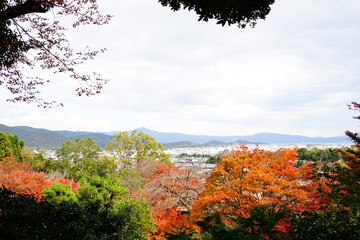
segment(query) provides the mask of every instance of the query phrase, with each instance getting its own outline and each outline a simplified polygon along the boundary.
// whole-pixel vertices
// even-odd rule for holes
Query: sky
[[[360,99],[360,0],[339,1],[335,0],[277,0],[265,21],[259,21],[255,28],[240,29],[235,26],[220,27],[215,21],[198,22],[195,12],[183,11],[173,12],[168,8],[163,7],[155,0],[130,0],[112,1],[98,0],[102,12],[115,16],[107,26],[88,26],[68,31],[67,36],[73,47],[80,50],[86,45],[94,49],[107,48],[106,52],[77,68],[82,72],[98,72],[110,80],[99,95],[88,97],[77,97],[75,91],[79,83],[63,75],[55,75],[37,69],[38,74],[49,77],[52,81],[40,88],[42,98],[62,102],[65,106],[48,109],[39,108],[34,104],[5,102],[9,95],[1,85],[0,90],[0,123],[10,126],[28,126],[53,130],[90,131],[123,131],[143,127],[158,131],[194,134],[237,136],[266,132],[326,137],[344,135],[344,130],[359,131],[359,122],[351,117],[357,112],[348,110],[347,104]]]

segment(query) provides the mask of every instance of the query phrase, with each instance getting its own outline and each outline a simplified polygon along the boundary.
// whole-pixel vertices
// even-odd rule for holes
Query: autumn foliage
[[[143,191],[145,195],[149,200],[152,205],[154,210],[164,209],[168,209],[175,206],[184,210],[189,211],[193,202],[203,190],[203,183],[202,183],[199,175],[195,173],[194,169],[188,168],[180,168],[167,164],[163,165],[158,165],[156,171],[152,175],[152,180],[146,184]]]
[[[156,171],[151,174],[148,179],[148,183],[144,186],[143,193],[150,202],[152,206],[152,212],[155,223],[155,232],[152,234],[151,239],[166,239],[165,237],[167,233],[182,233],[199,232],[199,227],[190,220],[189,213],[191,210],[191,205],[203,190],[203,186],[200,175],[195,173],[194,169],[186,168],[181,168],[175,167],[169,164],[161,164],[156,167]]]
[[[184,233],[184,234],[199,233],[201,228],[195,224],[195,223],[191,221],[189,214],[183,214],[175,207],[177,206],[173,206],[166,210],[154,210],[152,213],[154,220],[156,224],[155,231],[150,238],[153,240],[162,240],[166,239],[165,235],[171,233],[175,234],[179,234]]]
[[[258,149],[250,150],[244,146],[238,147],[238,149],[223,157],[221,163],[217,165],[208,178],[205,185],[206,189],[196,201],[194,204],[195,209],[193,213],[194,217],[200,220],[209,215],[219,214],[225,219],[241,216],[246,216],[252,208],[266,205],[275,208],[279,208],[283,206],[294,206],[306,203],[307,191],[305,182],[310,168],[306,166],[299,168],[294,166],[296,160],[297,154],[295,149],[280,149],[276,152],[272,152]]]
[[[70,184],[74,193],[80,186],[80,185],[71,180],[60,178],[50,178],[46,176],[43,172],[35,172],[32,168],[29,163],[20,163],[10,157],[5,160],[0,162],[0,186],[4,187],[18,193],[30,194],[40,200],[43,195],[42,191],[44,187],[49,187],[55,182],[59,182],[64,185]]]

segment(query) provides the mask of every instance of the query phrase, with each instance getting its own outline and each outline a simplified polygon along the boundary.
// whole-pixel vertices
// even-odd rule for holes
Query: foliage
[[[221,162],[221,155],[219,154],[217,154],[213,156],[210,156],[206,162],[207,163],[209,163],[216,164]]]
[[[127,198],[116,204],[114,210],[119,216],[124,218],[123,222],[127,223],[116,230],[124,236],[123,240],[124,239],[148,239],[149,234],[153,232],[154,224],[153,218],[151,213],[150,208],[149,202],[145,199],[141,198]],[[116,223],[119,220],[114,219]],[[143,238],[146,236],[148,238]]]
[[[12,157],[19,160],[20,161],[22,161],[22,150],[24,146],[24,142],[19,140],[17,135],[13,135],[9,133],[5,132],[7,133],[0,132],[0,161],[4,159],[6,158],[4,157]]]
[[[101,177],[96,175],[86,179],[84,177],[81,181],[81,188],[77,192],[77,196],[80,201],[92,202],[101,204],[109,207],[113,206],[119,202],[121,198],[123,198],[124,194],[130,193],[128,189],[121,186],[121,183],[118,178],[108,177]]]
[[[105,158],[99,159],[99,154],[101,150],[94,142],[91,138],[85,139],[81,139],[79,138],[74,141],[68,141],[63,144],[62,148],[57,151],[56,153],[59,159],[58,170],[65,174],[66,177],[78,181],[82,178],[97,175],[102,177],[107,175],[107,171],[111,171],[113,168],[111,160]]]
[[[113,154],[117,158],[118,162],[120,168],[127,168],[133,166],[142,161],[151,159],[159,162],[160,163],[171,163],[169,155],[165,153],[162,144],[157,142],[154,138],[149,135],[142,132],[142,131],[135,130],[130,133],[126,131],[115,134],[113,139],[109,142],[105,148]]]
[[[360,232],[358,227],[360,223],[360,187],[359,183],[360,179],[360,139],[356,133],[346,131],[346,135],[356,144],[350,147],[338,150],[342,156],[342,160],[336,163],[323,164],[317,173],[317,175],[326,180],[328,188],[326,192],[327,198],[326,204],[322,204],[318,209],[292,213],[291,223],[292,237],[296,239],[360,239]],[[360,104],[353,102],[348,108],[360,111]],[[354,119],[360,119],[360,116],[355,116]],[[318,190],[319,197],[323,193]]]
[[[94,177],[81,180],[82,187],[68,179],[49,179],[42,173],[34,172],[29,164],[19,163],[14,160],[5,160],[0,163],[0,183],[1,187],[0,206],[0,231],[4,229],[2,236],[6,239],[126,239],[147,239],[147,235],[153,230],[153,223],[149,203],[143,199],[132,199],[126,196],[129,190],[121,186],[121,182],[116,178],[93,176]],[[24,227],[28,229],[22,231],[18,231]]]
[[[351,147],[339,150],[343,158],[343,163],[335,169],[336,179],[339,183],[338,187],[334,189],[334,195],[338,196],[338,201],[343,205],[347,207],[351,207],[356,209],[358,214],[360,214],[360,138],[358,134],[350,131],[345,131],[346,135],[355,143]],[[352,102],[349,108],[360,112],[360,104],[356,102]],[[360,120],[360,115],[352,117],[356,119]]]
[[[60,162],[51,158],[46,158],[43,156],[44,152],[40,151],[39,153],[35,155],[26,162],[30,163],[33,169],[38,172],[55,173],[60,172],[61,166]]]
[[[359,227],[360,221],[360,217],[357,213],[352,210],[346,209],[339,209],[331,211],[321,213],[316,211],[307,211],[300,214],[293,214],[291,220],[291,231],[293,239],[313,240],[332,239],[341,239],[346,240],[359,239],[360,235],[360,231]]]
[[[287,233],[289,230],[289,225],[285,218],[288,214],[287,210],[281,209],[275,210],[273,207],[261,206],[252,209],[247,217],[239,216],[227,222],[222,221],[221,217],[217,215],[207,218],[206,221],[198,223],[205,232],[202,236],[202,239],[211,240],[228,240],[259,239],[288,239]]]
[[[316,148],[309,150],[305,148],[302,148],[298,149],[298,161],[305,162],[303,161],[319,162],[317,161],[324,162],[336,162],[340,160],[341,159],[341,155],[337,150],[337,149],[330,148],[324,149],[320,149]]]
[[[213,19],[217,20],[217,23],[222,25],[229,24],[227,25],[235,24],[243,28],[249,25],[253,27],[258,19],[265,19],[266,15],[270,12],[270,5],[276,1],[274,0],[236,0],[228,1],[208,0],[204,1],[184,0],[158,0],[162,5],[170,7],[173,11],[177,11],[182,8],[187,9],[190,11],[195,11],[199,16],[199,21],[208,21],[209,19]]]
[[[203,185],[201,181],[201,175],[197,174],[194,169],[186,168],[177,168],[170,164],[165,165],[157,165],[155,170],[148,178],[148,182],[144,187],[142,193],[150,202],[152,208],[152,212],[155,223],[155,231],[152,235],[152,239],[171,239],[168,234],[194,234],[199,232],[199,227],[190,219],[189,214],[193,202],[198,196],[203,189]]]
[[[117,239],[121,240],[130,239],[147,239],[147,235],[152,228],[152,223],[147,210],[147,218],[144,218],[144,207],[139,203],[133,200],[129,200],[119,203],[115,208],[107,209],[101,204],[90,202],[71,202],[67,201],[59,202],[39,201],[31,195],[18,194],[3,188],[0,191],[0,225],[1,239],[12,239],[16,240],[31,239],[80,239],[93,240],[97,239],[112,240]]]
[[[130,189],[131,190],[137,190],[142,189],[142,188],[144,184],[144,179],[140,174],[137,168],[125,168],[120,171],[119,176],[123,183],[123,186]]]
[[[49,69],[56,73],[66,73],[72,78],[77,80],[82,83],[80,87],[76,89],[78,95],[84,94],[88,96],[100,92],[102,85],[108,81],[102,78],[96,72],[92,75],[80,74],[75,70],[75,66],[87,60],[93,59],[99,52],[103,52],[105,50],[96,51],[92,51],[88,48],[82,51],[76,52],[71,48],[65,35],[66,27],[60,23],[59,19],[66,16],[72,16],[74,20],[72,27],[76,27],[89,24],[102,25],[108,23],[110,16],[100,14],[96,0],[92,1],[84,0],[75,1],[65,0],[1,0],[0,5],[0,85],[5,84],[6,88],[13,94],[18,95],[9,101],[37,102],[42,106],[47,107],[52,106],[53,102],[47,102],[35,97],[39,93],[37,87],[48,81],[37,76],[26,78],[21,70],[25,66],[30,68],[39,67],[43,69]],[[50,11],[53,13],[47,15],[43,14]]]
[[[201,181],[201,176],[195,173],[194,169],[188,168],[182,168],[174,167],[171,165],[158,165],[156,170],[152,177],[153,179],[148,183],[144,187],[143,193],[147,198],[153,206],[153,210],[160,210],[169,209],[174,206],[185,211],[191,211],[191,205],[203,190],[203,185]]]
[[[56,181],[64,185],[70,184],[73,191],[75,191],[79,186],[74,182],[70,180],[65,179],[61,179],[49,178],[43,173],[36,172],[32,169],[30,165],[26,163],[20,163],[13,159],[9,159],[4,161],[0,162],[0,185],[18,193],[21,193],[33,195],[35,198],[40,199],[42,198],[43,194],[42,190],[46,187],[50,186]]]
[[[63,202],[76,202],[77,198],[75,194],[72,190],[72,189],[71,185],[64,185],[58,182],[54,182],[51,187],[44,187],[42,191],[44,195],[43,200],[50,202],[60,203]]]
[[[249,210],[256,207],[265,206],[272,207],[276,209],[285,206],[294,206],[306,203],[307,191],[301,181],[305,177],[310,168],[305,166],[300,168],[294,166],[296,159],[296,150],[288,149],[280,149],[274,152],[256,149],[252,150],[248,150],[244,145],[239,148],[228,155],[224,155],[221,162],[214,168],[205,184],[205,190],[195,202],[193,213],[195,219],[202,220],[207,216],[219,215],[224,220],[230,220],[239,216],[246,216]]]
[[[186,239],[194,237],[199,235],[200,229],[197,225],[192,222],[188,214],[183,214],[175,207],[177,206],[173,206],[167,209],[155,210],[152,212],[154,220],[156,224],[155,228],[155,232],[151,236],[151,240],[175,239]]]

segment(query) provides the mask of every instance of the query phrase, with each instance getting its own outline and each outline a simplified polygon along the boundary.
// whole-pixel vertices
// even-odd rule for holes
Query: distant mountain
[[[272,133],[261,133],[248,136],[220,136],[198,135],[185,134],[181,133],[163,132],[159,132],[142,127],[137,129],[150,135],[155,138],[159,142],[165,143],[168,142],[173,142],[188,141],[196,143],[203,144],[210,141],[219,141],[225,143],[235,142],[242,144],[262,144],[266,143],[270,144],[291,143],[349,143],[347,136],[329,137],[309,137],[298,135],[292,135]]]
[[[261,133],[248,136],[220,136],[198,135],[168,132],[160,132],[144,128],[139,128],[139,130],[154,137],[158,142],[162,142],[165,146],[170,147],[168,146],[198,147],[206,145],[210,146],[223,145],[228,145],[235,142],[243,144],[259,144],[266,143],[270,144],[291,143],[348,143],[350,142],[346,136],[332,137],[309,137],[298,135],[293,135],[270,133]],[[107,132],[91,132],[69,131],[52,131],[45,129],[22,126],[11,127],[1,124],[0,125],[0,132],[7,132],[19,136],[19,139],[24,140],[26,145],[31,147],[49,149],[58,149],[68,140],[74,140],[77,138],[87,139],[85,138],[92,138],[98,146],[103,147],[112,139],[113,135],[121,131]]]
[[[225,146],[235,144],[232,142],[228,143],[216,140],[210,140],[212,141],[205,142],[204,145],[207,146]]]
[[[205,147],[205,145],[203,144],[195,143],[188,141],[182,141],[178,142],[173,142],[167,143],[163,143],[163,145],[165,149],[172,148],[186,148],[201,147]]]
[[[102,133],[86,132],[81,132],[63,131],[55,131],[58,133],[66,137],[70,140],[75,140],[78,138],[84,139],[91,138],[92,138],[97,145],[103,148],[105,147],[110,140],[112,140],[113,136],[107,135]]]
[[[57,149],[61,148],[64,143],[69,140],[74,140],[78,138],[86,139],[87,138],[92,138],[97,145],[103,148],[113,137],[105,134],[89,132],[82,132],[60,131],[53,131],[44,129],[21,126],[11,127],[1,124],[0,125],[0,132],[8,132],[14,135],[18,135],[20,140],[24,140],[26,145],[30,147],[45,149]]]
[[[276,134],[278,133],[260,133],[249,136],[238,136],[237,138],[242,140],[254,142],[259,142],[257,141],[265,142],[270,144],[275,143],[346,143],[350,142],[347,136],[329,137],[309,137],[298,135]]]
[[[255,142],[251,142],[240,139],[234,136],[220,136],[200,135],[196,135],[179,133],[175,133],[171,132],[172,133],[164,132],[159,132],[142,127],[137,129],[145,133],[150,135],[155,138],[158,142],[166,143],[167,142],[174,142],[189,141],[195,143],[204,144],[211,141],[217,141],[221,143],[219,145],[231,143],[236,142],[244,144],[247,144],[256,143],[254,144],[265,143],[260,141]]]
[[[18,135],[20,140],[24,140],[26,145],[30,147],[49,149],[57,149],[61,147],[63,143],[70,139],[56,132],[44,129],[34,128],[23,126],[11,127],[0,124],[0,132],[8,132],[14,135]]]

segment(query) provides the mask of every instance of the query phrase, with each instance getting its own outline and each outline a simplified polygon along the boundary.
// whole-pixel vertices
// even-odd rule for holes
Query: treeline
[[[328,148],[324,149],[314,148],[310,149],[304,148],[299,148],[297,151],[297,160],[296,164],[297,166],[301,166],[305,164],[305,163],[314,162],[337,162],[341,160],[342,156],[339,150],[340,149]],[[229,153],[227,152],[224,153],[221,153],[213,155],[207,154],[200,154],[196,153],[190,154],[186,153],[182,153],[178,155],[178,158],[184,158],[182,159],[191,158],[200,158],[205,159],[206,163],[218,163],[222,160],[221,156],[223,155],[227,155]]]
[[[1,239],[145,239],[154,240],[169,239],[226,240],[239,239],[358,239],[360,235],[359,225],[360,221],[359,183],[360,179],[360,140],[356,134],[351,136],[355,144],[349,148],[337,149],[280,149],[274,152],[256,149],[250,150],[244,146],[239,146],[236,150],[215,156],[182,154],[181,157],[203,157],[218,164],[207,177],[193,168],[177,168],[171,162],[168,155],[163,150],[163,146],[150,136],[138,131],[117,133],[105,148],[108,155],[100,154],[101,150],[91,138],[68,141],[56,152],[57,160],[45,158],[40,154],[32,154],[17,137],[7,133],[0,133],[0,223]]]

